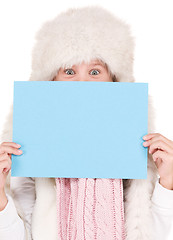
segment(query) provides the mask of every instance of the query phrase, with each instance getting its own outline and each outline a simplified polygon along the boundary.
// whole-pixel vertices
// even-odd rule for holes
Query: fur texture
[[[84,61],[89,63],[92,59],[99,59],[107,64],[112,74],[117,76],[118,80],[124,82],[134,82],[133,73],[133,58],[134,42],[130,32],[130,27],[125,23],[103,8],[97,6],[93,7],[86,7],[78,9],[70,9],[60,14],[52,20],[45,22],[37,33],[36,36],[36,43],[32,52],[32,72],[30,80],[37,81],[49,81],[56,75],[59,68],[62,67],[70,67],[75,64],[79,64]]]
[[[29,81],[50,81],[55,75],[60,67],[69,67],[75,64],[81,63],[83,61],[88,62],[92,59],[100,59],[107,64],[112,74],[116,75],[120,82],[134,82],[133,71],[133,56],[134,44],[128,25],[103,8],[96,6],[92,7],[88,7],[76,9],[71,9],[58,15],[56,18],[43,24],[42,28],[38,32],[36,36],[36,44],[33,50],[32,55],[33,59],[32,64],[32,72]],[[148,157],[148,174],[147,179],[123,179],[124,195],[125,219],[126,235],[126,240],[153,240],[151,205],[151,198],[158,175],[157,169],[151,157]],[[36,194],[36,203],[33,211],[32,220],[32,240],[57,240],[56,215],[55,180],[48,178],[35,178]],[[1,142],[8,141],[12,141],[13,107],[12,105],[1,136]],[[152,100],[149,96],[148,129],[149,132],[154,132],[154,110],[152,107]],[[15,203],[19,214],[23,219],[23,213],[15,200]],[[10,173],[5,190],[10,191]],[[30,232],[26,229],[27,235],[27,239],[31,239]]]

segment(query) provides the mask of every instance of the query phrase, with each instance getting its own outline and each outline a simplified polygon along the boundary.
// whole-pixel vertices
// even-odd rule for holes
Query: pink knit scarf
[[[123,184],[122,179],[114,179],[92,178],[56,178],[57,202],[58,238],[60,240],[125,240],[124,217],[123,190]]]

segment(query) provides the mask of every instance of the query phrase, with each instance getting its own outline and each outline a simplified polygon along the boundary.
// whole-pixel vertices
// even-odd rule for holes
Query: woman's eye
[[[97,75],[100,73],[98,70],[92,70],[91,73],[91,75]],[[92,73],[93,73],[94,74],[92,74]]]
[[[75,72],[71,69],[65,69],[67,70],[63,71],[69,75],[73,75],[74,73]]]

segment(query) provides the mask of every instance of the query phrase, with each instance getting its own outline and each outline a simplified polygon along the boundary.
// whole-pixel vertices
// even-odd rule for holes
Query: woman
[[[153,132],[151,104],[149,100],[149,134],[144,137],[144,146],[149,148],[148,169],[147,179],[73,179],[59,178],[55,179],[45,178],[11,178],[11,193],[9,189],[9,185],[11,162],[11,154],[22,154],[15,151],[20,147],[12,142],[12,108],[5,125],[0,148],[0,168],[1,176],[0,197],[1,201],[0,224],[0,239],[31,239],[35,240],[62,239],[90,240],[94,239],[103,240],[120,239],[133,240],[164,239],[168,235],[173,217],[172,209],[173,191],[173,142],[160,134]],[[29,81],[105,81],[134,82],[133,71],[133,55],[134,43],[128,25],[115,17],[105,9],[95,6],[69,10],[60,14],[54,19],[45,23],[37,34],[37,42],[33,50],[32,73]],[[6,182],[6,190],[3,189]],[[83,195],[84,191],[88,193]]]

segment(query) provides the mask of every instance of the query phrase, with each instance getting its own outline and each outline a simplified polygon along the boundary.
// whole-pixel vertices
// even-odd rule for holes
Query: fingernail
[[[22,153],[22,150],[17,150],[18,153]]]
[[[21,147],[21,145],[20,144],[16,144],[17,147]]]

